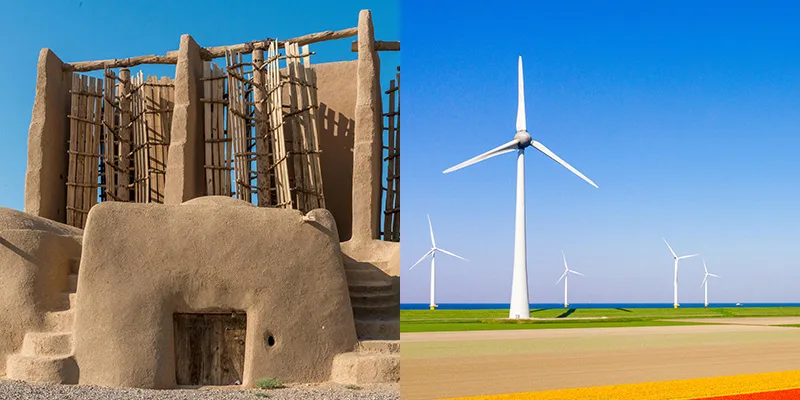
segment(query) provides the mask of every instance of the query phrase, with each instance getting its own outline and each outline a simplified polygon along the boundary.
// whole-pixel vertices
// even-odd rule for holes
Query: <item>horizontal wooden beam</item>
[[[130,67],[143,64],[177,64],[178,51],[170,51],[165,55],[149,55],[118,59],[89,61],[64,64],[63,71],[84,72],[103,69],[107,67],[112,68]],[[224,56],[227,50],[248,54],[257,49],[266,50],[272,39],[265,39],[241,44],[225,46],[210,47],[201,49],[201,55],[204,60],[210,60]],[[327,31],[310,34],[277,42],[282,46],[287,43],[296,43],[301,46],[314,43],[356,36],[358,32],[357,27],[336,31]]]
[[[242,44],[227,46],[208,47],[201,50],[202,57],[206,60],[211,60],[215,58],[224,57],[227,50],[245,54],[250,53],[254,50],[267,50],[269,44],[272,40],[268,40],[256,41]],[[280,48],[287,43],[296,43],[300,46],[324,41],[335,40],[355,36],[358,34],[358,29],[355,27],[337,31],[328,31],[311,34],[278,42]],[[177,52],[167,52],[168,57],[173,53],[177,56]]]
[[[400,41],[376,41],[376,51],[400,51]],[[351,45],[351,52],[358,52],[358,42],[354,41]]]

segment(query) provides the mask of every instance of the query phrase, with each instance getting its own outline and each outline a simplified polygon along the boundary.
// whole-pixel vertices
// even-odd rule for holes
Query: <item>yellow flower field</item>
[[[720,396],[800,388],[800,371],[779,372],[692,379],[670,381],[615,385],[521,393],[455,398],[448,400],[564,400],[568,399],[583,400],[689,400]]]

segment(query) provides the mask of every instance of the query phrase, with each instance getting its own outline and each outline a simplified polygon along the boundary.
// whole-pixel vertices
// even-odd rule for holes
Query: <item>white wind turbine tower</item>
[[[700,286],[704,286],[705,297],[704,298],[704,307],[708,307],[709,303],[708,302],[708,279],[709,275],[711,277],[720,278],[720,276],[713,274],[709,273],[705,262],[703,258],[703,263],[705,274],[703,281]]]
[[[673,256],[674,260],[674,308],[679,308],[678,297],[678,264],[679,260],[694,257],[699,254],[686,255],[682,256],[677,256],[669,244],[666,239],[662,238]]]
[[[437,306],[435,302],[435,255],[437,251],[460,259],[468,262],[468,260],[460,256],[440,248],[436,247],[435,239],[431,222],[429,215],[428,217],[432,246],[433,247],[413,265],[408,269],[410,270],[430,256],[431,260],[430,305],[430,310],[434,310]]]
[[[569,304],[568,301],[568,279],[569,273],[573,273],[582,276],[586,276],[581,273],[574,270],[569,270],[567,263],[563,250],[562,249],[562,254],[564,262],[565,271],[556,283],[557,284],[563,279],[565,283],[564,303],[564,307],[567,308]]]
[[[529,298],[527,277],[526,242],[525,194],[524,173],[524,150],[528,147],[532,147],[554,160],[596,188],[596,184],[551,151],[541,143],[532,139],[526,128],[522,63],[522,57],[519,57],[518,71],[519,75],[518,88],[518,106],[516,124],[516,132],[513,140],[485,153],[445,170],[444,173],[448,173],[496,156],[511,152],[517,152],[516,208],[515,229],[514,262],[509,318],[530,318]]]

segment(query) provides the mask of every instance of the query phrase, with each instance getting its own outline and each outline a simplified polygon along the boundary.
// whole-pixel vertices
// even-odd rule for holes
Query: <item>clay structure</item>
[[[387,89],[381,89],[379,51],[399,49],[399,42],[376,42],[370,11],[362,10],[356,27],[280,41],[275,39],[230,46],[202,48],[190,35],[181,36],[179,49],[166,55],[64,64],[50,49],[41,50],[29,141],[24,212],[0,208],[0,314],[0,375],[25,381],[149,388],[240,384],[250,388],[262,377],[294,382],[377,383],[399,380],[399,74]],[[357,35],[357,60],[310,65],[312,43]],[[128,67],[155,63],[176,65],[175,79],[132,73]],[[103,70],[102,79],[83,73]],[[384,111],[383,96],[389,95],[388,111]]]

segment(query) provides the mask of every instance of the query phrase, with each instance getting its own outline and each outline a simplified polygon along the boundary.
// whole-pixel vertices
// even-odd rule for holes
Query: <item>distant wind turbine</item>
[[[677,256],[669,244],[666,239],[662,238],[673,256],[674,262],[674,308],[679,308],[678,297],[678,266],[679,260],[694,257],[699,255],[697,254],[687,255],[681,256]]]
[[[586,276],[581,273],[574,270],[569,270],[567,263],[563,250],[562,251],[562,255],[564,262],[565,271],[556,283],[557,284],[563,279],[565,283],[564,285],[565,289],[564,298],[564,307],[567,308],[569,304],[568,301],[568,279],[569,273],[573,273],[582,276]]]
[[[709,304],[708,299],[708,279],[709,275],[711,277],[720,278],[720,276],[713,274],[709,273],[705,262],[703,258],[703,263],[705,274],[703,281],[700,286],[704,286],[705,297],[704,298],[704,307],[708,307]]]
[[[527,277],[525,203],[524,168],[524,150],[528,147],[533,147],[569,170],[596,188],[599,186],[563,160],[541,143],[532,139],[526,128],[522,58],[520,55],[518,66],[518,106],[516,124],[516,132],[513,140],[498,147],[445,170],[445,174],[505,153],[517,152],[516,208],[514,256],[511,298],[509,318],[530,318],[530,311],[528,285]]]
[[[469,261],[467,259],[445,250],[437,247],[435,241],[432,225],[429,215],[428,217],[432,247],[428,252],[413,265],[408,269],[410,270],[430,256],[431,260],[430,304],[430,310],[434,310],[437,306],[435,302],[435,255],[437,251],[460,259],[465,261]]]

